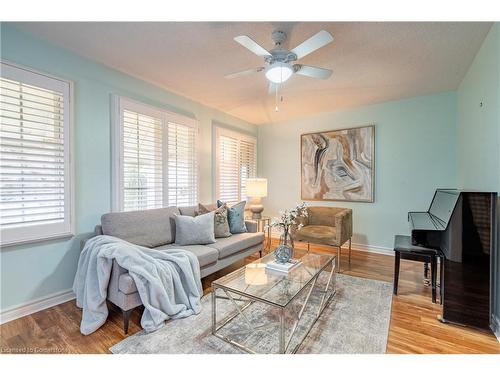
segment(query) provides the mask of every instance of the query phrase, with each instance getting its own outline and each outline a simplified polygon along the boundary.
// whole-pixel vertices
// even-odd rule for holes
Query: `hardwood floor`
[[[422,278],[423,268],[422,264],[403,260],[401,264],[401,272],[398,296],[393,296],[391,320],[387,348],[387,353],[500,353],[500,344],[492,334],[447,324],[441,324],[435,317],[441,313],[441,307],[431,303],[430,288],[423,285]],[[111,310],[107,323],[92,335],[82,336],[79,331],[81,312],[75,305],[74,300],[13,321],[0,326],[0,353],[109,353],[109,348],[126,337],[123,333],[121,313]],[[342,272],[349,275],[387,281],[392,281],[394,257],[352,250],[352,263],[348,266],[347,249],[342,253]],[[209,293],[211,281],[243,264],[239,263],[202,280],[205,292]],[[129,335],[140,331],[140,311],[135,311],[132,316],[129,328]],[[322,252],[330,252],[329,247],[311,246],[311,251]],[[257,257],[246,258],[245,262],[249,262]]]

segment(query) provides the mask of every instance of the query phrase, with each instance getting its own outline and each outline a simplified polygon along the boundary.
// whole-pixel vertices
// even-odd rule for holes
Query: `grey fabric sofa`
[[[101,217],[101,225],[97,225],[95,229],[95,235],[108,235],[120,238],[134,244],[160,250],[167,250],[173,248],[180,248],[188,250],[197,256],[200,265],[201,277],[209,275],[256,252],[261,252],[263,247],[264,234],[257,231],[257,224],[252,221],[246,221],[248,233],[234,234],[227,238],[218,238],[215,243],[207,245],[196,245],[180,246],[175,244],[175,214],[195,216],[197,207],[171,207],[141,211],[115,212],[106,214]],[[130,315],[133,309],[142,305],[140,297],[134,282],[128,271],[118,265],[115,260],[109,282],[107,299],[122,310],[124,323],[124,332],[128,333],[128,324]],[[215,208],[213,204],[207,207]]]

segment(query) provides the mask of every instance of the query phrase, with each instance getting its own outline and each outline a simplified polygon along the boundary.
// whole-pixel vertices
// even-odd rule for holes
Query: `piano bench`
[[[437,270],[437,259],[440,258],[441,272],[440,271],[441,284],[442,286],[442,267],[443,263],[442,254],[439,250],[418,246],[412,245],[410,236],[396,235],[394,240],[395,262],[394,277],[393,294],[397,296],[398,287],[400,264],[400,260],[403,259],[423,262],[431,265],[431,276],[432,298],[432,302],[436,304]]]

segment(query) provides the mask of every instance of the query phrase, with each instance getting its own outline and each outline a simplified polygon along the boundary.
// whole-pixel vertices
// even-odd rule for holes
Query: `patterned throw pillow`
[[[223,238],[231,236],[228,220],[227,205],[225,204],[213,211],[215,213],[214,222],[214,230],[215,238]],[[202,204],[198,204],[198,211],[197,209],[198,214],[203,214],[211,212],[211,210]]]
[[[233,234],[245,233],[247,230],[245,223],[244,217],[244,213],[246,201],[242,201],[232,206],[227,209],[230,232]],[[217,207],[221,207],[226,204],[218,199],[217,203]]]

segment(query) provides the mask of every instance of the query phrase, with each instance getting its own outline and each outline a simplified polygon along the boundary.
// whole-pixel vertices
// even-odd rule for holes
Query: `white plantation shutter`
[[[197,204],[198,200],[198,173],[196,153],[197,149],[196,144],[196,127],[172,121],[168,121],[168,134],[167,138],[168,150],[168,191],[167,195],[168,199],[168,206],[191,206]]]
[[[239,152],[240,162],[239,167],[240,173],[240,177],[241,195],[240,199],[246,199],[247,196],[246,191],[246,179],[256,177],[256,141],[253,139],[242,138],[239,144],[240,148]]]
[[[71,182],[69,133],[70,129],[70,83],[2,62],[0,82],[0,161],[1,165],[0,180],[0,226],[2,237],[2,245],[63,236],[71,234]]]
[[[172,206],[185,206],[197,204],[198,188],[197,149],[197,122],[190,118],[149,106],[124,98],[114,97],[116,110],[113,129],[113,210],[118,211],[142,210]]]
[[[217,198],[225,202],[237,202],[240,198],[240,189],[239,191],[240,180],[238,172],[239,165],[238,142],[236,138],[229,137],[224,135],[220,135],[217,142],[219,147],[217,158],[217,167],[218,171],[217,178]]]
[[[246,199],[246,179],[256,177],[256,139],[248,135],[218,127],[217,126],[216,131],[216,198],[226,202],[235,202]]]
[[[126,211],[159,208],[163,206],[163,174],[162,119],[132,111],[123,110],[123,210]]]

